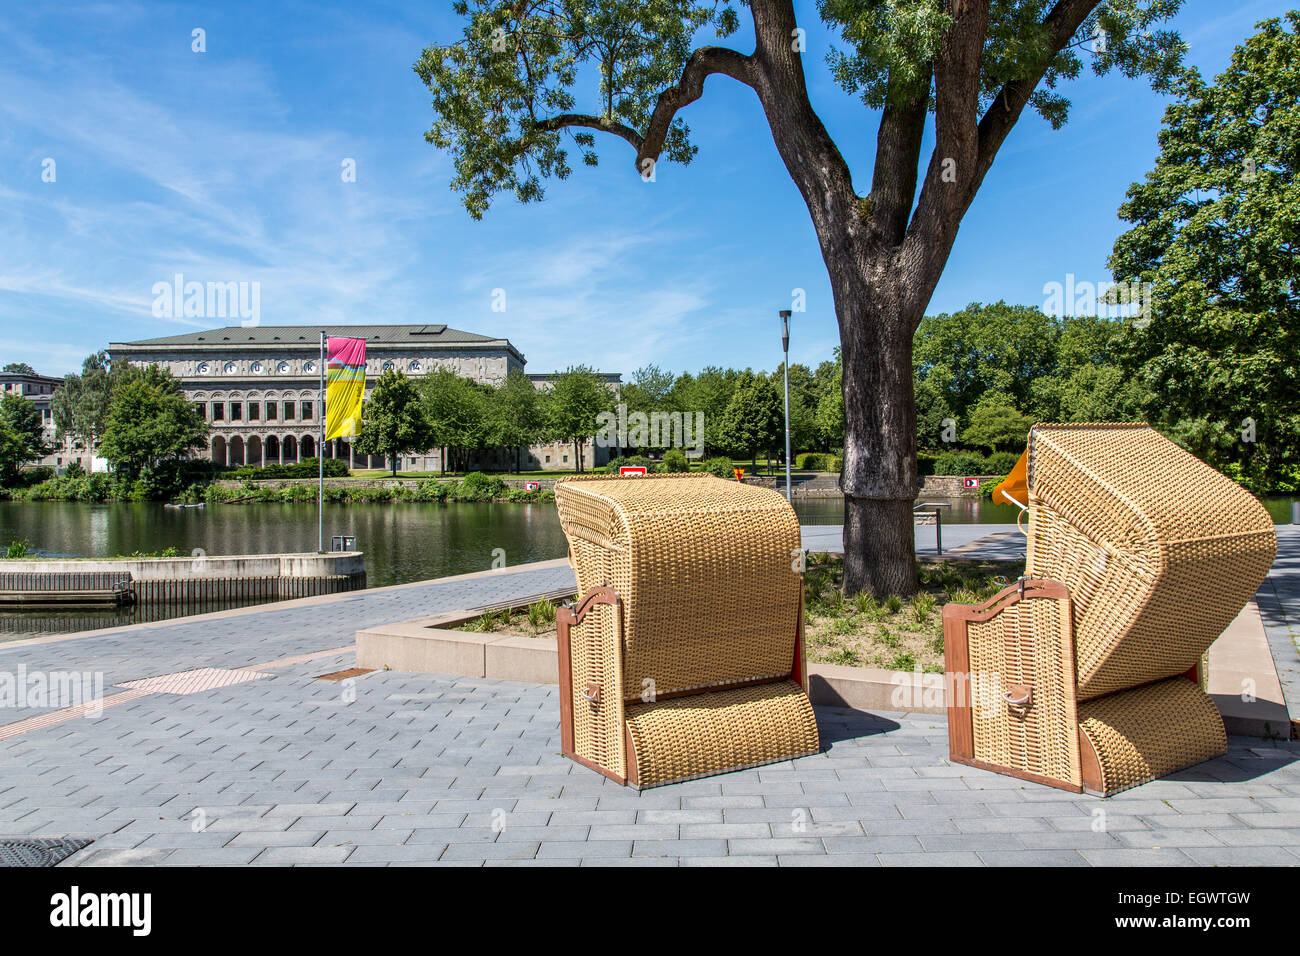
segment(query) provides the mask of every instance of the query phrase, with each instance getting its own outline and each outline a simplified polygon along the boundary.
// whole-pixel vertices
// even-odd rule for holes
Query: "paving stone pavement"
[[[354,665],[352,652],[276,668],[268,678],[187,695],[155,694],[0,741],[0,836],[90,836],[97,841],[61,865],[277,865],[1078,865],[1298,864],[1300,856],[1300,745],[1233,737],[1228,755],[1103,801],[949,763],[944,717],[817,708],[824,751],[811,757],[636,793],[560,757],[557,692],[555,686],[378,671],[344,682],[316,678]],[[503,599],[521,588],[544,590],[572,583],[566,567],[357,594],[329,603],[263,609],[213,622],[193,622],[0,650],[0,668],[104,667],[114,682],[202,666],[242,666],[348,644],[357,627]]]
[[[948,763],[944,718],[817,708],[824,751],[807,758],[636,793],[560,757],[557,690],[549,685],[378,672],[340,683],[313,677],[351,664],[350,653],[280,669],[270,678],[186,696],[154,695],[0,743],[0,836],[94,836],[97,841],[62,864],[267,865],[622,865],[1172,865],[1300,864],[1300,746],[1234,738],[1229,755],[1104,801]]]

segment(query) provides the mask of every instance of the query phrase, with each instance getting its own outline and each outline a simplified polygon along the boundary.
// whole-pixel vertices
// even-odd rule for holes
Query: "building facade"
[[[367,396],[382,372],[394,368],[415,379],[444,368],[483,384],[500,385],[511,371],[523,371],[525,358],[509,341],[432,324],[398,325],[229,327],[138,341],[109,344],[110,359],[144,366],[157,364],[170,371],[211,426],[207,454],[216,464],[262,466],[273,463],[288,464],[316,456],[321,424],[321,335],[366,339]],[[523,469],[571,469],[571,448],[538,445],[523,456]],[[381,457],[358,454],[346,440],[336,439],[325,442],[324,457],[346,460],[353,469],[383,469],[388,465]],[[401,457],[399,471],[434,471],[443,468],[439,450]],[[506,453],[493,451],[470,467],[503,468],[511,464]],[[583,456],[588,466],[608,461],[608,450],[592,446]],[[536,387],[545,387],[548,376],[531,376]],[[604,375],[617,388],[618,374]]]
[[[86,470],[106,470],[106,463],[92,455],[90,451],[69,436],[61,442],[56,440],[56,430],[51,405],[54,393],[64,382],[64,378],[28,372],[6,371],[0,373],[0,394],[12,394],[21,396],[35,405],[41,416],[45,443],[51,448],[51,453],[38,460],[27,464],[53,467],[60,473],[73,463],[78,464]]]

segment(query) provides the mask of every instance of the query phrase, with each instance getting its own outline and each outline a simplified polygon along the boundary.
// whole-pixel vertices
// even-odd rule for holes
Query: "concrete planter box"
[[[358,631],[356,635],[357,667],[553,684],[558,683],[558,654],[555,640],[456,630],[459,625],[475,620],[485,609],[467,609]],[[811,702],[866,711],[880,710],[946,714],[943,675],[849,667],[818,663],[809,663]],[[511,608],[522,608],[546,595],[534,595],[512,602]]]

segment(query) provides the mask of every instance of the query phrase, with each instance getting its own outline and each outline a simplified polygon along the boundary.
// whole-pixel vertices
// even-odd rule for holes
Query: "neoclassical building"
[[[508,340],[453,329],[441,324],[293,326],[234,326],[158,338],[109,344],[110,359],[141,365],[157,364],[169,370],[210,424],[209,453],[215,463],[233,465],[287,464],[316,456],[320,426],[320,336],[366,338],[367,394],[383,371],[394,368],[416,378],[444,367],[481,383],[500,384],[512,370],[524,370],[525,358]],[[525,469],[570,469],[569,446],[545,445],[533,447],[523,460]],[[356,469],[387,467],[381,457],[358,454],[341,438],[325,442],[325,457],[343,459]],[[437,449],[423,455],[402,457],[399,467],[404,470],[439,470],[442,464]],[[592,447],[583,454],[589,464],[607,461],[608,449]],[[504,467],[505,459],[474,462],[474,467]],[[539,389],[546,386],[550,375],[529,375]],[[601,373],[615,389],[621,380],[617,373]]]

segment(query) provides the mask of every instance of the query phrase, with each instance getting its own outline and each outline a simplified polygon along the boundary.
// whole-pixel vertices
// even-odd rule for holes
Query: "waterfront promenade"
[[[1103,802],[948,763],[944,717],[817,708],[824,752],[800,760],[635,793],[561,758],[555,686],[377,671],[343,681],[318,678],[353,666],[352,635],[361,628],[573,586],[572,574],[563,559],[496,572],[263,606],[187,619],[0,645],[0,672],[102,671],[107,706],[99,717],[62,719],[48,706],[5,708],[0,720],[0,837],[94,837],[94,843],[62,864],[627,864],[1028,864],[1032,865],[1300,863],[1300,745],[1233,737],[1229,754]],[[1258,598],[1289,703],[1297,703],[1294,625],[1300,613],[1300,532],[1280,526],[1278,562]],[[1024,549],[1012,526],[945,526],[944,554],[1009,557]],[[209,688],[195,693],[177,683],[129,688],[120,685],[205,668],[253,672],[232,677],[208,674]],[[808,527],[804,543],[815,550],[835,547],[839,529]],[[933,528],[917,528],[919,552],[933,552]]]

